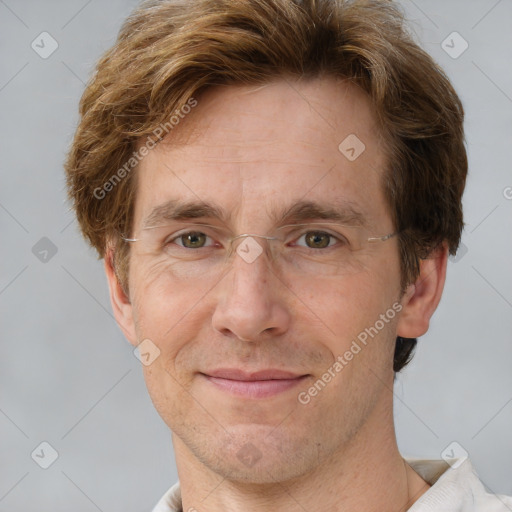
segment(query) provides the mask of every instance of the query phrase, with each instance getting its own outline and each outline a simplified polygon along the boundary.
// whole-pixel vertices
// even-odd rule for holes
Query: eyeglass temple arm
[[[368,242],[372,242],[385,241],[389,239],[398,234],[398,232],[394,232],[396,233],[392,233],[378,237],[372,237],[368,238]]]

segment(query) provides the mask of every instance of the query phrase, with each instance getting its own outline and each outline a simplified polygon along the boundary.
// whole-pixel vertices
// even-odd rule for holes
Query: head
[[[325,453],[348,441],[376,411],[387,383],[410,359],[417,337],[425,333],[442,294],[447,255],[456,253],[463,225],[461,201],[468,166],[463,138],[463,107],[444,73],[407,33],[400,11],[389,1],[277,0],[166,0],[142,4],[123,25],[116,43],[103,57],[80,102],[81,119],[66,164],[68,187],[83,234],[105,260],[115,314],[125,335],[135,345],[149,338],[161,355],[144,370],[148,388],[159,413],[198,458],[212,465],[222,447],[236,450],[251,438],[291,455],[300,445],[304,455],[293,467],[305,467],[321,445]],[[285,212],[300,200],[362,214],[369,236],[397,234],[360,252],[352,272],[317,277],[283,272],[271,262],[269,246],[262,240],[263,254],[251,263],[235,256],[222,276],[187,279],[187,273],[122,238],[138,238],[152,212],[171,201],[209,203],[225,215],[214,220],[233,233],[269,234]],[[295,401],[294,421],[278,432],[270,433],[289,397],[283,395],[257,405],[224,400],[200,378],[207,370],[235,366],[292,369],[308,376],[306,391],[330,368],[337,377],[317,396],[306,404]],[[216,423],[192,398],[203,394],[224,411]],[[327,444],[320,429],[310,436],[316,421],[327,418],[340,434]],[[353,356],[341,372],[332,369],[338,355],[351,351]],[[213,221],[204,207],[193,214],[199,223]],[[349,154],[342,141],[360,144]],[[197,437],[206,431],[209,442],[201,445]],[[352,347],[365,331],[367,343]]]

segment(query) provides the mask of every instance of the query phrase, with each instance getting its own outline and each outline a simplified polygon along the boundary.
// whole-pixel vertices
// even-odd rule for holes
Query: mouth
[[[267,398],[284,392],[297,386],[305,380],[310,375],[298,374],[292,372],[274,369],[270,369],[253,372],[247,372],[237,369],[221,369],[199,374],[217,389],[240,397],[249,398]]]

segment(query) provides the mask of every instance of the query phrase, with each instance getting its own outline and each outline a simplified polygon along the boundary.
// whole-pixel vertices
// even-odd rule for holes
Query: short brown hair
[[[175,112],[207,88],[218,85],[265,83],[280,77],[305,78],[332,76],[350,80],[366,91],[389,149],[388,166],[385,170],[383,188],[399,238],[402,291],[419,276],[419,259],[427,256],[445,240],[452,255],[456,253],[463,226],[461,199],[467,174],[467,158],[464,143],[462,104],[446,76],[429,55],[416,44],[405,28],[401,10],[389,0],[153,0],[141,4],[123,24],[115,44],[100,60],[80,102],[80,122],[65,164],[68,189],[83,234],[104,258],[108,243],[113,243],[118,277],[126,290],[129,248],[119,240],[119,233],[130,233],[135,195],[135,174],[125,167],[141,139],[149,136]],[[410,359],[416,340],[398,337],[393,368],[398,372]],[[113,182],[114,173],[126,170]]]

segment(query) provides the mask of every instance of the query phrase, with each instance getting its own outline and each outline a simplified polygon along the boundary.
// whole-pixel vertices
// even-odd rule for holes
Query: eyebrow
[[[319,219],[354,226],[368,226],[368,222],[365,216],[357,209],[355,204],[346,200],[339,200],[334,203],[323,204],[313,201],[301,200],[288,207],[272,207],[270,217],[275,224],[296,223],[315,220]],[[214,219],[219,220],[225,224],[230,223],[231,215],[222,207],[211,203],[200,201],[184,201],[173,199],[155,207],[143,222],[143,228],[153,227],[167,221],[189,220],[196,219]]]

